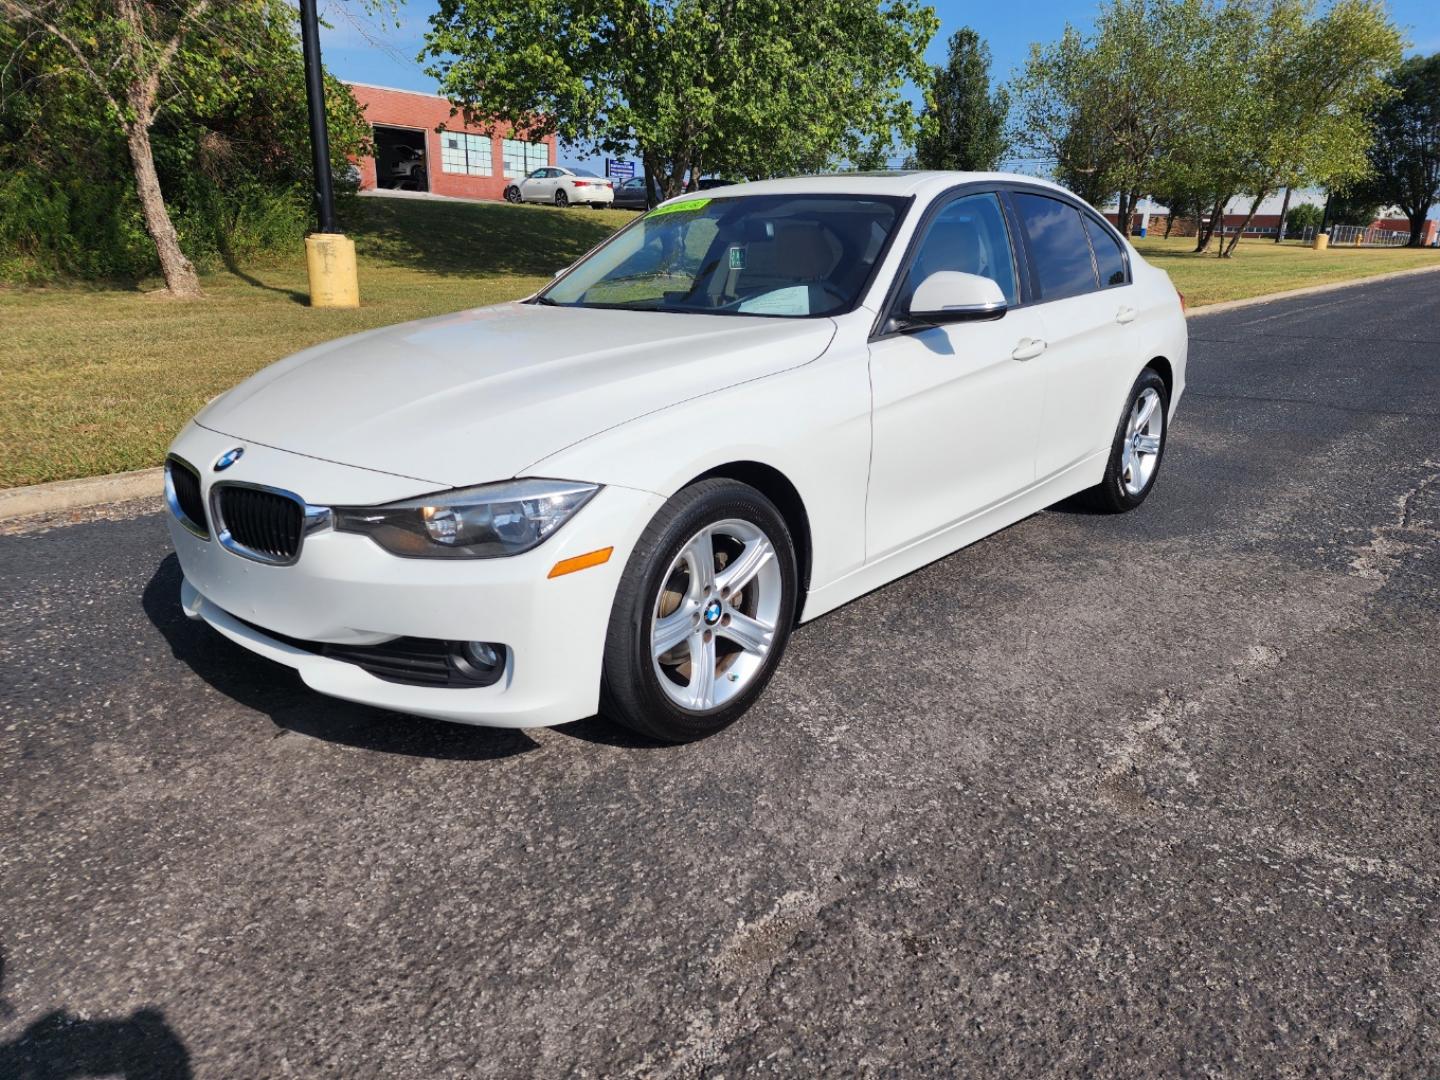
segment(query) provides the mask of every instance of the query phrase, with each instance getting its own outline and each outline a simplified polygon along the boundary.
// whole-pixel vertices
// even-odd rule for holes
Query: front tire
[[[616,721],[655,740],[677,743],[703,738],[724,729],[744,714],[761,694],[782,657],[795,616],[798,575],[793,541],[782,515],[764,495],[749,486],[728,479],[712,479],[687,487],[664,505],[642,535],[629,560],[615,598],[605,648],[601,711]]]
[[[1084,493],[1091,506],[1103,512],[1120,513],[1135,509],[1147,498],[1157,479],[1168,435],[1168,392],[1163,379],[1151,368],[1145,368],[1133,385],[1117,428],[1105,474],[1100,484]]]
[[[518,186],[510,185],[505,188],[503,195],[505,201],[515,204],[521,203],[521,195]]]

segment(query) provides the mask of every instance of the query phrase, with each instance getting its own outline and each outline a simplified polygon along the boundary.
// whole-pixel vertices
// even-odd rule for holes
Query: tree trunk
[[[1287,185],[1282,203],[1275,241],[1278,244],[1282,242],[1285,231],[1285,224],[1292,191],[1291,187]]]
[[[1423,208],[1418,214],[1406,214],[1409,224],[1410,235],[1407,246],[1412,247],[1421,247],[1423,229],[1426,219],[1426,212]]]
[[[1130,237],[1132,230],[1132,221],[1136,199],[1132,192],[1122,189],[1117,195],[1117,223],[1123,236]]]
[[[1209,225],[1204,225],[1197,216],[1197,243],[1194,253],[1198,254],[1206,252],[1217,228],[1223,226],[1223,210],[1228,200],[1220,199],[1214,204]],[[1223,239],[1223,229],[1221,234]]]
[[[145,225],[155,245],[167,291],[177,298],[193,298],[202,295],[194,266],[182,252],[162,194],[155,167],[148,129],[141,121],[131,122],[126,132],[128,147]]]
[[[658,158],[647,149],[642,146],[640,154],[646,181],[647,208],[652,208],[664,199],[659,179]]]
[[[1242,235],[1254,219],[1263,200],[1269,192],[1261,192],[1256,196],[1246,216],[1231,239],[1228,246],[1222,245],[1220,257],[1227,258],[1231,257]]]

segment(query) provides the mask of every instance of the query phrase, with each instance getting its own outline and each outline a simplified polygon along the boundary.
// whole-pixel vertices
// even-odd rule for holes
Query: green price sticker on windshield
[[[710,198],[702,198],[663,205],[651,211],[648,216],[652,218],[663,215],[682,212],[691,212],[701,210],[711,202]]]

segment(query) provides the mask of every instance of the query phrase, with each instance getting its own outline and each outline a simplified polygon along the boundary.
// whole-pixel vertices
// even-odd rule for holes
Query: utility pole
[[[320,48],[317,0],[299,0],[303,57],[304,61],[318,230],[305,238],[311,307],[359,307],[358,280],[353,240],[336,231],[328,131],[325,109],[324,72]]]

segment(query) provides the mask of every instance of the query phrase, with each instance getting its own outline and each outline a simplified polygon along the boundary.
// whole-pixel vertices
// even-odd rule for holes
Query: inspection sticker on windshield
[[[652,210],[648,216],[652,217],[681,212],[697,211],[708,205],[711,200],[707,198],[702,198],[663,205]]]
[[[728,265],[730,270],[744,270],[746,265],[745,252],[745,248],[740,245],[731,245],[728,250]]]

